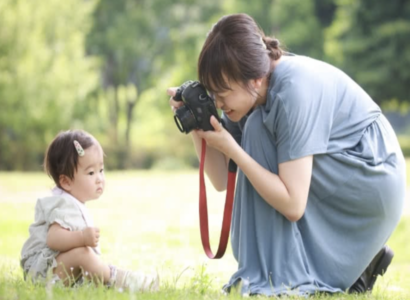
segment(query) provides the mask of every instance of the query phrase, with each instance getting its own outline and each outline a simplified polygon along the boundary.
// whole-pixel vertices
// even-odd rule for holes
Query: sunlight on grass
[[[159,293],[138,295],[138,299],[227,299],[220,291],[237,267],[229,247],[224,258],[217,260],[209,260],[203,252],[199,232],[198,205],[198,172],[126,171],[128,172],[108,172],[106,192],[98,201],[87,203],[96,225],[101,228],[101,246],[103,260],[124,268],[149,271],[155,269],[161,273],[162,285]],[[73,289],[62,288],[57,286],[46,288],[24,282],[19,264],[20,249],[28,235],[28,228],[34,217],[34,205],[37,198],[45,194],[52,185],[51,181],[42,173],[0,173],[0,274],[0,299],[48,299],[52,298],[65,299],[137,299],[135,295],[89,286]],[[410,292],[410,247],[407,241],[410,231],[410,215],[407,209],[402,220],[388,243],[394,250],[396,255],[386,275],[378,280],[372,296],[355,296],[341,295],[330,297],[332,299],[404,299]],[[219,237],[225,193],[215,192],[207,180],[211,245],[216,249]],[[230,295],[228,299],[241,299],[240,295]],[[323,296],[314,296],[314,299],[325,299],[329,297]]]

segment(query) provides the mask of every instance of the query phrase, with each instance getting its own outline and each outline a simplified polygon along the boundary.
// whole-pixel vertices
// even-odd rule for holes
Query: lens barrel
[[[187,134],[194,129],[198,127],[196,118],[195,117],[191,110],[185,105],[178,108],[175,112],[174,119],[176,124],[178,128],[181,132],[185,132]]]

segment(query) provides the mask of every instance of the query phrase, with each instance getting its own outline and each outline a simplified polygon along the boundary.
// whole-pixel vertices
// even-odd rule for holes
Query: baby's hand
[[[82,230],[82,231],[84,243],[85,246],[93,247],[97,247],[99,240],[100,235],[100,231],[99,228],[93,227],[88,227]]]

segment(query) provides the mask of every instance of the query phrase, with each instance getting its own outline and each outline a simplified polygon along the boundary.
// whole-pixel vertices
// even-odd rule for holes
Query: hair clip
[[[74,145],[79,156],[83,156],[85,155],[85,151],[84,150],[80,144],[77,140],[74,140]]]

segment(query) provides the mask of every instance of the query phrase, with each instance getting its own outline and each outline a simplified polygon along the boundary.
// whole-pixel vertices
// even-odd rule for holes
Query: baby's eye
[[[90,176],[94,175],[94,172],[92,171],[88,173]]]
[[[104,168],[103,167],[100,171],[100,173],[104,172]]]

